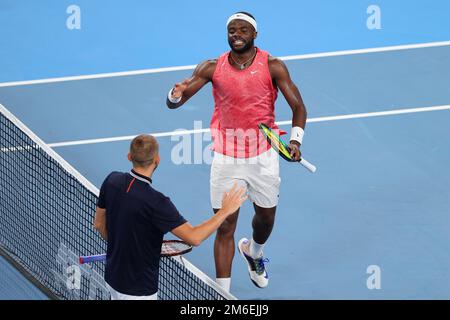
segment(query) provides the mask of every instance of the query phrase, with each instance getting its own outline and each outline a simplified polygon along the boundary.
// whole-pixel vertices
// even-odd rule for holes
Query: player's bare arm
[[[293,82],[286,66],[283,61],[274,57],[269,57],[269,69],[275,85],[279,88],[293,112],[292,123],[292,127],[299,127],[304,129],[306,124],[307,112],[300,93],[297,87]],[[299,142],[291,139],[289,147],[291,148],[291,156],[293,156],[295,160],[299,160],[301,155]]]
[[[99,231],[100,234],[104,240],[107,240],[107,234],[106,215],[106,209],[101,208],[97,207],[96,210],[94,221],[94,228]]]
[[[221,224],[225,221],[225,219],[236,212],[247,198],[245,194],[247,188],[243,187],[238,187],[236,183],[235,183],[231,190],[223,195],[222,208],[208,220],[194,227],[188,222],[187,222],[172,230],[172,233],[184,241],[192,245],[197,246],[219,228]]]
[[[171,92],[171,98],[174,100],[181,98],[179,102],[174,103],[170,101],[168,96],[166,102],[167,106],[171,109],[177,108],[183,105],[187,101],[195,94],[206,84],[211,81],[217,64],[217,60],[208,60],[198,64],[191,77],[181,82],[175,84]]]

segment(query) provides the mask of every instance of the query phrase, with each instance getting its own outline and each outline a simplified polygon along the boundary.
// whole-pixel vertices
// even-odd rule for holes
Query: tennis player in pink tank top
[[[202,88],[207,82],[212,82],[215,105],[210,127],[213,139],[214,158],[211,168],[210,190],[212,207],[215,213],[220,209],[223,195],[236,183],[247,188],[248,197],[253,203],[255,212],[252,223],[253,231],[251,239],[243,238],[238,242],[238,251],[246,263],[252,282],[259,288],[267,287],[269,278],[265,264],[268,260],[263,257],[263,248],[272,231],[279,194],[280,179],[279,172],[279,156],[270,147],[258,129],[259,123],[264,123],[276,130],[274,107],[279,88],[292,110],[292,126],[290,142],[293,157],[298,161],[301,155],[300,148],[303,137],[307,114],[300,92],[291,79],[285,63],[253,45],[258,31],[256,20],[250,13],[238,12],[230,17],[227,22],[228,42],[232,51],[224,53],[217,59],[204,61],[197,66],[190,78],[176,84],[169,92],[167,99],[167,106],[172,109],[180,107]],[[216,271],[216,281],[227,290],[230,291],[232,263],[235,251],[234,233],[236,228],[239,210],[234,215],[229,216],[217,231],[214,247],[214,252]]]

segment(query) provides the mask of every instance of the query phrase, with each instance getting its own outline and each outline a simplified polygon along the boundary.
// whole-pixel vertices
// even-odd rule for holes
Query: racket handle
[[[306,168],[311,172],[314,173],[316,170],[316,166],[315,166],[303,158],[301,158],[299,162]]]
[[[100,261],[105,261],[106,259],[106,254],[101,254],[97,255],[85,256],[80,256],[79,260],[80,264],[89,263]]]

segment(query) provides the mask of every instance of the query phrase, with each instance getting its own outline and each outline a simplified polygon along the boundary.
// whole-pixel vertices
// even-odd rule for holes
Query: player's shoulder
[[[207,79],[212,79],[217,63],[217,59],[210,59],[202,62],[197,65],[194,71],[194,75]]]
[[[115,171],[113,171],[105,178],[102,184],[101,188],[105,190],[106,189],[114,188],[121,184],[125,183],[126,177],[126,173]]]
[[[210,59],[200,62],[197,66],[197,70],[201,70],[215,68],[217,64],[218,59]]]
[[[216,67],[218,59],[210,59],[200,62],[196,67],[196,68],[195,72],[199,74],[205,75],[212,74],[214,71]]]
[[[152,185],[150,185],[145,187],[139,188],[139,192],[134,194],[135,197],[144,203],[149,207],[154,209],[161,206],[163,204],[167,202],[168,197],[164,194],[158,190]],[[144,184],[141,185],[144,186]]]
[[[147,198],[151,204],[160,209],[166,208],[170,208],[175,207],[175,206],[170,197],[159,191],[153,188],[150,188],[149,193],[151,196]]]
[[[156,204],[162,201],[165,202],[168,200],[170,200],[171,199],[162,192],[157,189],[151,184],[149,188],[145,188],[146,198],[150,203],[152,203]]]
[[[157,190],[152,186],[153,187],[149,189],[149,192],[154,196],[157,201],[167,201],[168,197],[162,192],[158,190]]]
[[[270,72],[273,77],[277,77],[285,75],[289,72],[288,71],[286,64],[280,58],[274,57],[269,55],[268,62]]]
[[[285,63],[279,58],[275,57],[271,55],[269,55],[268,58],[269,66],[271,65],[277,67],[281,66],[285,66]]]
[[[129,177],[129,173],[127,172],[112,171],[106,178],[105,181],[110,182],[118,183],[128,179]]]
[[[216,66],[218,61],[217,57],[216,59],[209,59],[202,62],[204,64],[208,66]]]
[[[105,179],[105,181],[113,181],[122,178],[126,175],[126,173],[117,171],[112,171]]]

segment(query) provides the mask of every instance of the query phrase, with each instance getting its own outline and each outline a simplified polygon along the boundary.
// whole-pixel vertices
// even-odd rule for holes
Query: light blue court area
[[[17,270],[11,265],[9,263],[4,257],[0,256],[0,300],[44,300],[48,299],[46,295],[42,292],[29,281]]]
[[[153,133],[159,138],[162,161],[154,176],[154,186],[171,197],[182,214],[195,225],[212,215],[209,200],[209,142],[207,133],[189,133],[179,137],[174,130],[208,128],[214,105],[209,84],[179,110],[169,110],[165,105],[166,94],[174,83],[190,76],[192,69],[167,71],[149,70],[141,74],[101,77],[95,74],[196,64],[228,50],[224,24],[229,14],[242,10],[254,13],[261,27],[257,45],[277,56],[330,52],[334,54],[297,57],[286,62],[293,79],[300,89],[308,111],[308,122],[302,151],[305,158],[317,165],[318,171],[313,175],[299,165],[280,161],[282,182],[275,228],[264,251],[268,258],[269,288],[257,289],[249,280],[245,263],[236,255],[233,267],[232,294],[241,299],[450,299],[450,171],[447,166],[450,161],[450,41],[449,3],[445,1],[377,1],[381,14],[381,29],[369,30],[367,9],[373,1],[281,1],[276,7],[265,1],[229,1],[212,6],[205,1],[153,3],[137,0],[128,4],[117,1],[64,1],[53,2],[1,1],[0,6],[0,38],[0,102],[96,186],[113,170],[127,171],[130,165],[126,158],[131,137],[141,133]],[[212,237],[186,256],[189,260],[208,275],[215,278]],[[236,238],[250,237],[253,210],[248,202],[241,210]],[[67,6],[75,4],[81,9],[81,30],[67,30]],[[8,82],[94,74],[91,79],[13,84]],[[276,121],[291,121],[290,109],[280,93],[276,106]],[[414,47],[345,54],[334,51],[403,45],[419,44]],[[14,294],[22,285],[10,289],[0,284],[0,298],[20,298]],[[177,163],[181,144],[186,143],[183,163]],[[42,298],[35,287],[27,292],[33,300]],[[0,261],[0,271],[3,275],[10,265]],[[204,155],[199,160],[194,154],[199,148]]]

